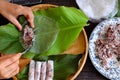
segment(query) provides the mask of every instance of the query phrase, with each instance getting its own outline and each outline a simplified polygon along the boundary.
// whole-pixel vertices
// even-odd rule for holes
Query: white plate
[[[120,61],[118,62],[115,55],[112,55],[114,56],[108,59],[107,60],[107,65],[106,65],[103,67],[102,67],[99,59],[96,55],[96,52],[95,47],[96,47],[94,42],[98,39],[99,35],[97,34],[100,32],[104,32],[104,28],[108,26],[107,25],[113,24],[112,25],[120,24],[120,18],[113,18],[106,20],[97,25],[93,31],[90,37],[89,42],[89,55],[92,62],[95,68],[104,76],[109,79],[114,80],[120,80]],[[108,66],[109,69],[108,70],[106,69]]]

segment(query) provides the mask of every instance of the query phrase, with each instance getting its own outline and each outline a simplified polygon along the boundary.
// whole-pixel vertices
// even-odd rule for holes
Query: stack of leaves
[[[35,16],[34,20],[35,28],[34,27],[35,35],[35,42],[34,40],[33,45],[31,48],[27,53],[23,55],[23,57],[28,58],[33,58],[36,60],[47,60],[51,59],[54,60],[55,64],[54,69],[55,69],[55,73],[54,80],[67,80],[65,79],[69,76],[68,75],[75,73],[77,70],[78,63],[80,58],[80,55],[68,55],[70,54],[64,55],[59,55],[73,44],[78,37],[83,27],[87,25],[88,17],[81,11],[77,9],[72,7],[68,7],[60,6],[61,7],[50,8],[46,10],[39,10],[34,12],[34,16]],[[9,23],[9,24],[1,26],[0,29],[0,45],[3,45],[1,46],[0,47],[0,52],[2,53],[11,54],[20,52],[24,51],[24,49],[19,41],[19,32],[13,24]],[[24,78],[23,74],[24,74],[26,78],[27,74],[27,69],[29,68],[25,68],[18,76],[19,80],[28,80]],[[22,17],[20,20],[21,24],[23,23],[25,19]],[[64,70],[64,74],[63,75],[62,70]]]

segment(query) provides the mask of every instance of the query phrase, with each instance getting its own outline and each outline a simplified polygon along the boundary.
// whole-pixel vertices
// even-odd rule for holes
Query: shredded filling
[[[27,49],[30,45],[31,45],[34,37],[34,33],[32,28],[31,28],[27,25],[25,25],[23,38],[24,43]]]
[[[99,39],[95,40],[97,41],[95,42],[97,55],[100,60],[102,66],[105,66],[107,63],[107,59],[112,57],[113,53],[114,54],[117,56],[117,60],[120,61],[120,24],[118,24],[114,27],[113,25],[109,25],[105,32],[106,33],[99,33]]]

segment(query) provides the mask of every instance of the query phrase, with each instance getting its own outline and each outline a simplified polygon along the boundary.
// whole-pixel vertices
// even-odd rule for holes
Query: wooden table
[[[90,60],[89,55],[86,62],[86,65],[85,63],[84,67],[82,71],[76,79],[77,80],[108,80],[103,76],[95,69]],[[77,3],[76,5],[75,0],[43,0],[42,4],[43,2],[45,4],[46,3],[53,4],[61,6],[67,6],[74,7],[78,8]],[[92,31],[97,24],[90,23],[90,26],[85,27],[85,29],[89,40],[89,37]]]

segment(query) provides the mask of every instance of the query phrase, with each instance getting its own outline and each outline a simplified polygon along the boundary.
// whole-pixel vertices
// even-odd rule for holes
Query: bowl
[[[91,22],[98,23],[106,19],[111,18],[116,15],[116,14],[118,11],[118,0],[113,0],[109,1],[109,0],[108,1],[104,0],[99,1],[95,0],[90,1],[88,0],[76,0],[76,2],[78,6],[89,18]]]
[[[113,52],[114,51],[116,46],[110,46],[110,44],[112,44],[117,45],[111,41],[115,41],[113,40],[116,39],[111,36],[107,34],[109,34],[113,35],[113,31],[113,30],[117,30],[117,27],[119,30],[118,25],[120,25],[120,18],[115,17],[117,18],[115,18],[111,18],[103,21],[97,25],[93,31],[90,36],[89,43],[89,56],[92,63],[97,70],[99,72],[104,76],[109,79],[112,80],[120,80],[120,65],[119,60],[117,60],[118,55],[116,55],[118,54]],[[118,37],[120,41],[119,35],[120,35],[118,32],[117,39]],[[112,32],[109,33],[109,30],[112,30]],[[118,44],[119,46],[120,42],[119,40],[117,46]],[[115,35],[117,33],[116,31]],[[119,48],[120,50],[120,47],[118,47]],[[101,46],[102,44],[102,48]],[[109,52],[110,50],[111,52]],[[105,42],[102,42],[103,41]],[[101,43],[98,43],[99,42]],[[100,52],[101,51],[103,52]]]

